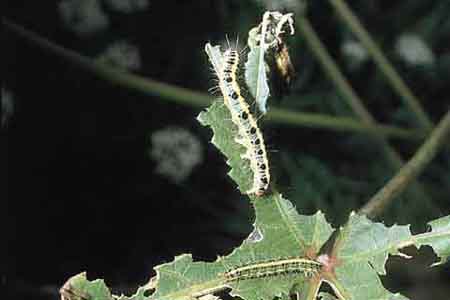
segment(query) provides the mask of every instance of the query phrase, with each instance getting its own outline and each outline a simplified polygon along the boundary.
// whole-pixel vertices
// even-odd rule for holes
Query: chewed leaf
[[[156,292],[151,298],[159,300],[185,300],[202,297],[208,294],[223,290],[227,287],[231,288],[231,295],[250,300],[271,299],[285,295],[295,286],[300,286],[305,290],[315,290],[319,283],[315,278],[320,272],[320,263],[306,257],[310,252],[313,256],[316,245],[322,245],[330,236],[332,229],[320,212],[312,216],[302,216],[297,213],[290,202],[277,195],[254,203],[256,214],[255,226],[264,237],[256,243],[248,238],[228,256],[220,257],[214,262],[194,262],[189,254],[176,257],[173,262],[161,265],[155,268],[157,272]]]
[[[411,233],[408,226],[403,226],[395,225],[391,227],[387,227],[381,223],[376,223],[371,221],[364,216],[360,216],[353,213],[350,217],[348,223],[341,231],[337,245],[338,250],[338,257],[341,261],[364,262],[370,263],[375,270],[380,274],[385,274],[385,270],[384,266],[389,254],[395,255],[399,253],[399,246],[402,242],[411,238]]]
[[[188,300],[194,297],[200,297],[209,294],[223,286],[221,276],[226,270],[223,264],[219,263],[193,262],[191,255],[183,254],[175,258],[173,262],[160,265],[154,269],[157,271],[156,291],[151,298],[161,300],[179,300],[184,299]]]
[[[321,270],[315,269],[321,265],[312,260],[322,246],[329,238],[333,230],[320,212],[312,216],[305,216],[299,215],[291,203],[276,192],[270,195],[254,198],[253,202],[256,218],[253,231],[240,247],[236,249],[228,256],[219,258],[216,262],[207,264],[199,262],[194,262],[189,258],[183,257],[164,267],[171,269],[165,273],[160,268],[160,281],[170,280],[162,274],[170,274],[174,278],[183,270],[185,278],[176,277],[176,281],[181,281],[189,284],[184,293],[201,293],[197,290],[193,291],[192,288],[202,286],[207,292],[213,290],[212,283],[218,287],[226,285],[232,288],[231,295],[240,297],[244,299],[270,299],[284,295],[295,286],[308,290],[319,283],[306,275],[318,274]],[[227,163],[231,166],[230,176],[237,182],[241,190],[251,182],[251,176],[247,175],[242,159],[240,155],[243,148],[233,140],[233,131],[232,122],[226,120],[228,115],[226,108],[216,102],[206,112],[202,112],[198,118],[203,124],[211,127],[214,133],[212,141],[228,159]],[[199,282],[190,277],[198,267],[211,270],[213,277],[207,282]],[[191,266],[188,271],[183,266],[189,259]],[[171,299],[175,300],[174,295],[170,294]],[[216,282],[217,277],[223,281]],[[162,297],[159,292],[156,297]],[[307,259],[303,264],[302,258]]]
[[[292,13],[285,14],[275,11],[271,12],[269,11],[264,13],[262,22],[258,26],[253,28],[249,31],[249,35],[247,43],[250,49],[245,67],[245,80],[251,94],[254,98],[257,104],[259,111],[265,114],[267,111],[267,101],[270,94],[270,90],[268,84],[268,78],[267,74],[269,70],[266,60],[266,55],[283,44],[282,37],[286,32],[286,26],[289,34],[294,34],[293,20]]]
[[[339,300],[333,295],[325,292],[321,292],[320,294],[319,292],[319,300]]]
[[[264,237],[264,236],[261,231],[258,227],[254,225],[254,228],[250,235],[247,237],[247,241],[250,243],[256,243],[261,241]]]
[[[312,285],[319,284],[311,276],[320,272],[320,264],[313,260],[321,247],[329,238],[333,230],[320,212],[312,216],[305,216],[299,215],[291,203],[275,192],[258,198],[252,198],[256,217],[254,224],[254,230],[246,240],[228,256],[218,258],[215,262],[210,263],[200,262],[193,262],[190,255],[185,255],[178,257],[171,263],[165,264],[156,268],[158,276],[154,298],[159,300],[164,299],[170,300],[187,299],[192,296],[201,297],[205,294],[211,293],[227,286],[232,288],[230,294],[249,300],[269,299],[286,294],[295,286],[301,286],[306,290],[311,290]],[[236,129],[225,106],[217,102],[197,117],[203,125],[211,127],[213,134],[212,142],[225,156],[231,168],[230,176],[238,185],[240,190],[245,190],[252,182],[251,172],[241,156],[246,149],[235,141]]]
[[[231,120],[231,115],[227,108],[222,104],[218,102],[214,102],[205,112],[200,113],[197,119],[205,126],[210,126],[213,130],[214,134],[211,141],[227,158],[227,164],[232,167],[229,173],[229,175],[238,185],[240,192],[245,193],[253,184],[252,178],[253,178],[248,160],[241,159],[246,150],[244,147],[236,142],[235,139],[237,129]]]
[[[99,279],[92,281],[88,281],[86,277],[86,273],[83,272],[68,279],[65,284],[61,287],[60,291],[61,297],[64,300],[112,300],[113,298],[109,290],[106,286],[103,280]]]
[[[404,255],[399,251],[406,246],[430,245],[440,258],[439,264],[448,259],[450,252],[450,215],[430,222],[431,231],[412,236],[408,226],[397,226],[387,227],[380,223],[372,222],[364,216],[351,214],[346,225],[338,231],[334,239],[330,240],[333,230],[321,212],[308,216],[299,214],[292,203],[275,191],[259,198],[251,197],[255,213],[254,230],[242,244],[226,256],[217,258],[214,262],[194,262],[191,255],[185,254],[178,256],[171,262],[155,267],[157,275],[146,288],[140,288],[134,296],[113,296],[102,280],[88,281],[84,273],[71,277],[61,289],[62,300],[190,300],[194,299],[217,300],[212,294],[228,290],[231,296],[236,296],[246,300],[270,300],[277,297],[287,300],[289,293],[296,293],[300,299],[316,300],[321,283],[329,283],[338,299],[354,300],[406,300],[404,296],[391,292],[384,287],[378,275],[385,274],[385,264],[389,255]],[[241,156],[243,147],[234,140],[235,129],[224,106],[216,102],[206,111],[201,113],[199,120],[205,125],[211,127],[214,133],[213,142],[227,158],[232,171],[230,173],[241,189],[251,183],[251,177],[243,165]],[[332,252],[320,252],[329,247],[322,247],[330,241]],[[320,294],[323,299],[335,299],[329,294]],[[153,295],[145,296],[147,291],[153,291]]]
[[[114,296],[114,299],[117,300],[147,300],[150,298],[146,296],[145,297],[146,291],[145,289],[141,287],[138,290],[134,295],[130,296],[120,295],[122,296]]]
[[[435,265],[439,265],[444,263],[449,260],[450,254],[450,216],[446,216],[439,219],[437,219],[428,223],[431,227],[431,231],[421,234],[415,236],[414,239],[416,241],[415,245],[428,245],[432,247],[434,251],[440,259]]]
[[[399,251],[406,246],[416,246],[427,245],[431,246],[440,258],[439,264],[448,259],[450,252],[450,216],[444,217],[431,222],[431,231],[416,235],[412,235],[408,226],[395,225],[391,227],[387,227],[383,224],[370,221],[364,216],[352,214],[346,226],[342,228],[337,238],[333,251],[336,255],[335,276],[330,282],[331,286],[335,280],[342,289],[340,292],[351,299],[407,299],[399,294],[392,294],[384,288],[377,274],[385,274],[385,264],[389,254],[407,257]]]
[[[266,63],[264,59],[264,52],[260,46],[256,46],[253,48],[251,48],[248,54],[247,62],[245,64],[245,77],[246,83],[250,92],[255,99],[259,110],[263,113],[267,112],[266,106],[267,100],[270,94],[269,88],[267,80],[267,75],[266,71],[267,67]]]
[[[342,228],[336,242],[334,251],[338,262],[335,271],[335,279],[343,289],[339,292],[350,299],[371,299],[375,300],[394,299],[407,299],[399,294],[393,294],[383,287],[378,274],[385,274],[385,263],[389,254],[399,254],[399,246],[403,241],[411,239],[411,234],[409,230],[409,226],[393,226],[389,228],[380,223],[374,223],[365,217],[353,213],[350,217],[345,227]],[[329,283],[333,286],[333,282]]]
[[[444,263],[450,255],[450,215],[430,222],[430,231],[415,235],[411,233],[408,226],[396,226],[389,227],[371,221],[364,216],[351,214],[346,225],[335,232],[321,212],[309,216],[299,214],[293,204],[274,189],[260,195],[249,195],[255,212],[254,229],[241,245],[225,256],[219,257],[213,262],[194,261],[190,254],[179,255],[172,261],[155,267],[156,274],[145,287],[139,288],[136,294],[131,296],[113,296],[102,280],[88,281],[84,272],[73,277],[64,284],[60,291],[63,300],[220,300],[215,293],[228,291],[230,295],[247,300],[271,300],[275,298],[286,300],[294,293],[299,299],[316,300],[319,295],[322,300],[401,300],[408,299],[397,293],[391,293],[383,285],[378,275],[386,273],[385,264],[389,255],[404,255],[401,251],[403,247],[428,245],[432,247],[440,259],[436,264]],[[241,137],[235,137],[245,131],[236,129],[244,126],[232,121],[233,110],[222,103],[216,102],[198,116],[198,120],[213,131],[212,143],[224,154],[231,169],[229,174],[242,192],[248,190],[253,182],[252,171],[244,154],[248,155]],[[246,65],[253,91],[259,97],[260,111],[265,111],[268,91],[264,57],[265,51],[277,43],[286,25],[293,31],[291,15],[268,11],[263,19],[267,22],[252,30],[254,35],[248,60]],[[205,50],[216,72],[235,74],[238,55],[223,55],[219,47],[207,44]],[[228,82],[231,87],[224,99],[240,99],[234,75],[229,75],[221,83]],[[324,293],[319,294],[319,289],[324,282],[330,285],[335,295]],[[250,120],[248,109],[240,111],[242,120]],[[260,144],[262,140],[252,138],[254,144]],[[267,166],[264,161],[259,165],[264,171]],[[256,127],[250,126],[248,132],[255,131]]]
[[[212,65],[216,74],[219,74],[221,69],[222,69],[223,63],[223,55],[220,49],[220,45],[213,46],[209,43],[208,42],[205,46],[205,50]]]
[[[208,294],[203,296],[198,297],[199,300],[223,300],[218,296],[216,296],[212,294]]]
[[[145,288],[139,288],[135,295],[129,296],[115,296],[111,295],[110,291],[103,280],[97,279],[93,281],[89,281],[86,277],[86,273],[83,272],[68,279],[65,284],[61,287],[60,292],[61,296],[61,300],[146,300],[149,298],[145,296]]]
[[[403,255],[400,251],[403,247],[428,245],[432,247],[440,259],[437,264],[445,262],[450,254],[450,216],[443,217],[429,223],[431,230],[412,236],[408,226],[396,226],[387,227],[380,223],[375,223],[363,216],[351,214],[346,225],[337,232],[335,239],[330,240],[333,230],[321,212],[311,216],[300,215],[289,201],[276,192],[251,200],[255,210],[254,230],[242,244],[228,255],[211,262],[194,262],[191,255],[184,254],[177,257],[171,262],[155,267],[157,275],[146,288],[140,288],[134,296],[113,296],[102,280],[88,281],[84,272],[69,279],[60,290],[63,300],[190,300],[195,299],[218,300],[209,295],[230,289],[230,295],[239,297],[246,300],[268,300],[277,297],[287,300],[289,293],[295,293],[300,299],[315,300],[321,284],[325,282],[329,284],[339,299],[354,300],[406,300],[404,296],[391,292],[384,287],[378,275],[385,274],[385,264],[389,255]],[[232,170],[232,177],[240,187],[249,184],[251,180],[242,165],[241,151],[243,147],[234,140],[232,124],[227,119],[227,109],[216,102],[198,117],[202,123],[211,127],[214,133],[213,142],[227,157]],[[332,241],[332,251],[322,253],[324,244]],[[320,294],[323,299],[334,299],[330,294]],[[152,295],[146,296],[148,291],[154,291]]]

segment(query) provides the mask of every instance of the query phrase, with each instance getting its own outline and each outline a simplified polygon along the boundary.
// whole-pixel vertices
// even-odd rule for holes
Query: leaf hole
[[[147,289],[149,290],[145,290],[144,293],[143,293],[145,297],[149,297],[154,293],[155,289]]]
[[[400,256],[390,256],[386,264],[386,275],[380,275],[380,278],[385,288],[392,292],[398,292],[412,299],[443,299],[447,297],[449,292],[448,281],[450,277],[450,262],[440,266],[430,267],[433,263],[440,261],[430,246],[422,246],[419,250],[412,246],[401,250],[404,253],[412,258],[408,258]]]
[[[316,299],[329,300],[334,299],[338,299],[338,298],[332,287],[329,283],[323,281],[320,287],[318,295],[320,296]]]

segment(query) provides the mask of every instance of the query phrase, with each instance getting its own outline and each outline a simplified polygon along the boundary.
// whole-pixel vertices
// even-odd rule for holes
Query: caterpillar
[[[253,172],[253,187],[245,193],[249,194],[254,194],[257,196],[262,196],[268,188],[270,180],[270,175],[266,150],[262,134],[253,115],[250,113],[249,106],[241,94],[240,88],[236,78],[236,75],[239,63],[239,55],[236,50],[228,49],[224,52],[223,59],[223,64],[218,74],[219,86],[224,98],[224,103],[231,113],[232,121],[238,128],[239,137],[235,140],[248,150],[242,157],[250,160],[250,167]]]
[[[262,278],[266,277],[282,275],[302,274],[303,276],[310,277],[319,273],[322,267],[321,263],[316,261],[303,258],[286,258],[288,259],[275,260],[246,265],[230,270],[223,274],[227,283],[241,280]]]

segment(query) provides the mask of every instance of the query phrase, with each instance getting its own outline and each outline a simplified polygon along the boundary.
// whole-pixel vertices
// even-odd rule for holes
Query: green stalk
[[[55,44],[33,32],[29,31],[18,25],[3,19],[2,24],[9,30],[19,36],[43,49],[62,57],[82,68],[94,73],[101,78],[105,79],[114,84],[138,91],[147,95],[157,96],[168,101],[172,101],[178,104],[187,105],[195,107],[207,107],[215,98],[206,94],[175,86],[139,76],[114,67],[112,67],[83,56],[73,51]],[[376,133],[386,137],[398,138],[410,140],[420,140],[425,137],[424,133],[416,130],[402,129],[394,126],[376,125],[368,125],[349,118],[336,117],[311,113],[302,113],[273,108],[267,115],[267,121],[280,124],[318,128],[341,131],[365,133],[373,135]]]
[[[314,113],[303,113],[295,112],[283,109],[272,108],[264,118],[264,121],[282,124],[313,128],[330,129],[336,131],[360,133],[366,133],[374,136],[379,135],[386,137],[393,137],[405,139],[423,139],[425,136],[425,132],[407,130],[392,126],[378,124],[374,125],[366,124],[349,117],[337,117]]]
[[[365,107],[362,101],[353,89],[348,81],[339,69],[336,63],[328,52],[310,23],[305,17],[301,16],[297,20],[296,24],[298,29],[303,35],[311,51],[316,57],[324,70],[324,72],[329,78],[354,112],[359,117],[363,123],[373,126],[378,123],[376,121]],[[382,135],[375,134],[374,139],[380,146],[384,152],[387,159],[395,172],[402,167],[403,161],[400,155],[393,149]],[[427,197],[422,186],[417,182],[412,186],[409,194],[412,198],[419,199],[427,199]]]
[[[329,0],[339,16],[347,25],[366,48],[380,69],[387,79],[389,83],[396,92],[404,101],[407,106],[414,112],[421,127],[427,130],[431,130],[433,127],[433,123],[427,115],[422,107],[418,98],[414,95],[396,71],[371,36],[358,19],[352,12],[344,0]]]
[[[417,178],[424,169],[436,155],[440,149],[450,137],[450,109],[439,123],[430,136],[414,155],[387,184],[372,197],[367,204],[363,206],[359,212],[373,218],[380,214],[396,197],[406,189],[408,185]]]
[[[335,86],[338,91],[342,94],[343,98],[348,104],[356,115],[361,119],[363,123],[370,125],[377,125],[376,121],[365,107],[362,101],[353,89],[348,81],[339,69],[336,63],[323,45],[314,29],[307,19],[301,16],[297,21],[297,28],[303,35],[310,49],[320,63],[326,74]],[[399,169],[403,164],[401,157],[396,153],[380,135],[377,136],[377,141],[382,147],[389,161],[394,168],[395,169]]]
[[[74,51],[60,46],[26,29],[3,18],[2,22],[5,27],[19,36],[37,45],[41,48],[66,59],[76,65],[93,73],[98,76],[107,80],[114,84],[126,87],[140,91],[147,95],[160,96],[166,99],[174,101],[180,104],[203,107],[211,103],[212,98],[205,94],[192,91],[184,88],[176,87],[171,85],[146,78],[130,73],[122,69],[110,66],[81,55]]]

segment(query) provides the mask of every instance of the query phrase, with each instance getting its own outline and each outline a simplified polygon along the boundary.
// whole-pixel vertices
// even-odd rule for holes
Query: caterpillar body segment
[[[253,185],[251,189],[247,191],[247,194],[254,194],[261,197],[267,190],[270,182],[270,175],[266,150],[263,137],[261,131],[258,126],[256,120],[250,112],[249,106],[241,94],[241,91],[236,76],[239,64],[239,53],[235,50],[229,49],[224,52],[222,68],[218,74],[219,82],[219,87],[223,95],[225,104],[231,113],[232,121],[238,128],[238,136],[235,140],[244,146],[248,150],[242,157],[250,161],[250,167],[253,172]]]
[[[307,277],[311,277],[319,273],[322,268],[322,264],[316,261],[303,258],[289,258],[285,259],[282,259],[249,264],[232,269],[223,274],[227,282],[233,282],[241,280],[252,279],[285,275],[296,275],[296,274]]]

